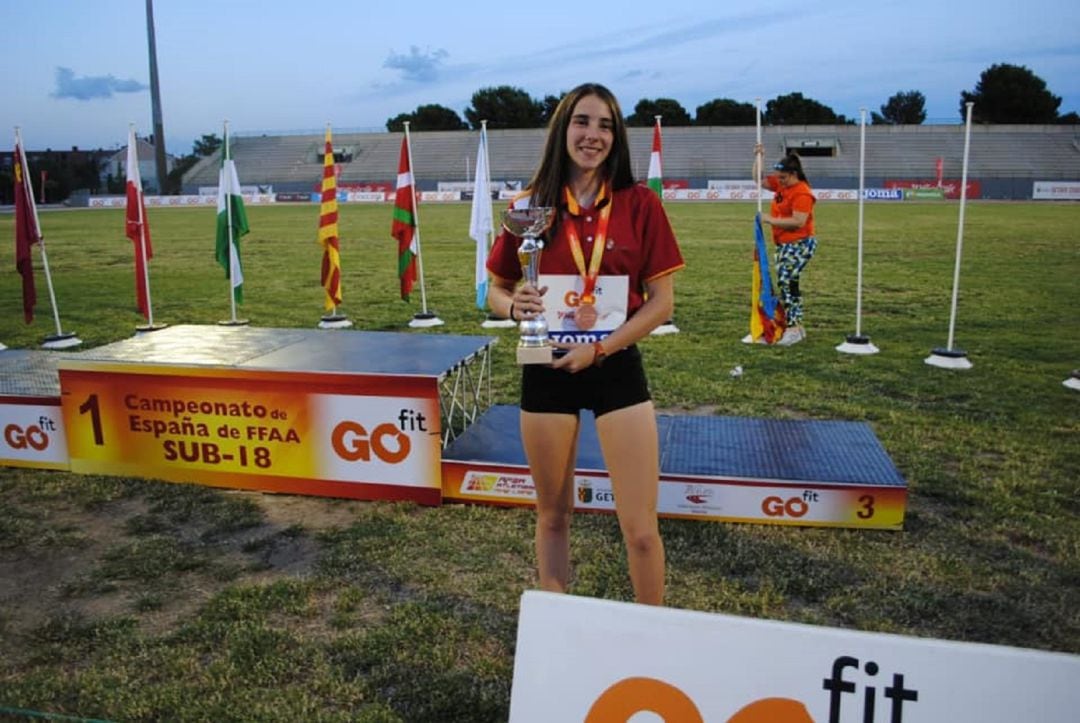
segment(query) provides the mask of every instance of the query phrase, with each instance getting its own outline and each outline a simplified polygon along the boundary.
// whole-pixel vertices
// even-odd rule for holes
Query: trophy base
[[[551,364],[553,357],[553,348],[548,344],[543,346],[530,347],[520,346],[517,347],[517,363],[520,365],[533,364]]]

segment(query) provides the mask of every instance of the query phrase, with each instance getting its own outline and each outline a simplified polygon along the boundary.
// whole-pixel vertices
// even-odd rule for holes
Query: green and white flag
[[[240,184],[235,164],[230,155],[228,133],[226,129],[223,145],[223,152],[219,178],[217,210],[216,257],[218,263],[226,270],[226,278],[231,280],[234,301],[242,302],[243,276],[239,243],[241,237],[249,232],[249,228],[240,188]]]
[[[661,198],[663,197],[662,170],[661,156],[662,152],[661,130],[659,117],[657,117],[654,130],[647,181],[647,185],[651,189]]]

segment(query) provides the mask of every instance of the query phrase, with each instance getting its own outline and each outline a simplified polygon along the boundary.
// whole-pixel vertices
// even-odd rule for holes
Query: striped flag
[[[784,334],[786,322],[783,307],[773,290],[768,251],[762,227],[760,212],[755,217],[755,239],[754,262],[752,277],[752,290],[750,328],[751,342],[773,344]]]
[[[226,278],[230,279],[235,302],[242,302],[243,273],[240,256],[239,242],[241,237],[249,232],[249,228],[235,164],[230,155],[229,139],[227,129],[224,134],[222,161],[219,176],[217,211],[216,260],[226,270]]]
[[[18,135],[15,142],[14,190],[15,222],[15,248],[16,268],[22,279],[24,321],[28,324],[33,321],[33,311],[36,304],[36,295],[31,246],[40,242],[42,238],[25,153]]]
[[[135,277],[137,308],[142,315],[149,320],[150,314],[147,273],[147,264],[153,255],[149,228],[147,223],[135,132],[133,126],[129,131],[126,167],[126,235],[134,243],[135,265]]]
[[[413,178],[409,161],[409,151],[407,138],[403,138],[401,147],[391,234],[398,242],[398,270],[401,298],[407,301],[417,277],[417,261],[418,248],[416,240],[415,198]]]
[[[647,181],[647,185],[651,189],[662,199],[663,186],[662,181],[662,145],[660,120],[658,116],[655,122]]]
[[[318,234],[318,243],[323,247],[323,254],[321,274],[321,282],[325,292],[324,307],[326,311],[331,311],[342,302],[341,283],[340,250],[338,222],[337,188],[331,130],[327,127],[325,138],[324,161]]]
[[[486,126],[481,129],[480,141],[477,154],[476,169],[469,233],[476,243],[475,269],[476,303],[479,309],[486,309],[488,277],[486,266],[487,262],[489,237],[493,230],[492,203],[489,181]]]

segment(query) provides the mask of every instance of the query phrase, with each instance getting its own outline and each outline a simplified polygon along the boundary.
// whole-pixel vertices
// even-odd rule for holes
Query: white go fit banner
[[[1076,723],[1080,716],[1080,657],[1014,648],[860,632],[639,605],[533,591],[523,594],[519,622],[510,716],[512,723],[563,721],[652,723],[661,719],[670,723],[917,723],[1019,723]]]

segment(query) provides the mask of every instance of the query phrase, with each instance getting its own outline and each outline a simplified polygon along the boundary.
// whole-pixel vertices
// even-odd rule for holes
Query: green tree
[[[700,126],[741,126],[756,125],[756,107],[750,103],[743,103],[727,98],[717,98],[697,107],[694,124]]]
[[[542,109],[542,115],[543,125],[546,126],[554,114],[559,103],[567,93],[563,91],[556,95],[548,95],[541,101]]]
[[[993,65],[983,71],[974,91],[961,91],[960,108],[961,118],[966,118],[966,102],[974,102],[973,122],[1010,124],[1015,123],[1055,123],[1058,119],[1058,110],[1062,99],[1049,91],[1045,82],[1026,67],[1003,63]]]
[[[813,99],[804,97],[799,91],[767,101],[765,115],[765,122],[772,125],[798,124],[809,125],[823,125],[844,124],[848,120],[842,115],[838,115],[829,107]]]
[[[662,124],[666,126],[692,126],[692,119],[684,107],[677,100],[666,98],[659,98],[654,100],[642,99],[635,105],[634,113],[626,118],[627,125],[634,127],[651,127],[655,122],[655,116],[662,116]]]
[[[410,130],[425,131],[450,130],[465,130],[467,126],[456,111],[438,104],[419,105],[413,113],[403,113],[388,120],[386,124],[389,131],[394,132],[403,132],[405,121],[410,121]]]
[[[471,100],[471,106],[465,109],[464,113],[472,129],[481,129],[481,120],[486,120],[489,129],[512,128],[535,128],[544,126],[544,107],[542,103],[534,99],[525,90],[509,86],[483,88],[474,93]]]
[[[223,140],[215,134],[203,134],[200,139],[194,141],[191,153],[176,158],[173,169],[168,173],[167,186],[170,193],[177,193],[181,190],[183,177],[200,159],[214,154],[222,146]],[[110,175],[106,181],[111,193],[115,183],[122,182],[123,178],[114,180]]]
[[[902,125],[900,124],[918,125],[923,123],[926,117],[925,106],[925,97],[919,90],[899,91],[889,98],[886,104],[880,106],[881,114],[871,112],[872,123],[876,125],[883,124]]]
[[[204,134],[201,138],[195,141],[193,145],[193,154],[197,157],[204,157],[212,155],[222,146],[222,139],[215,134]]]

